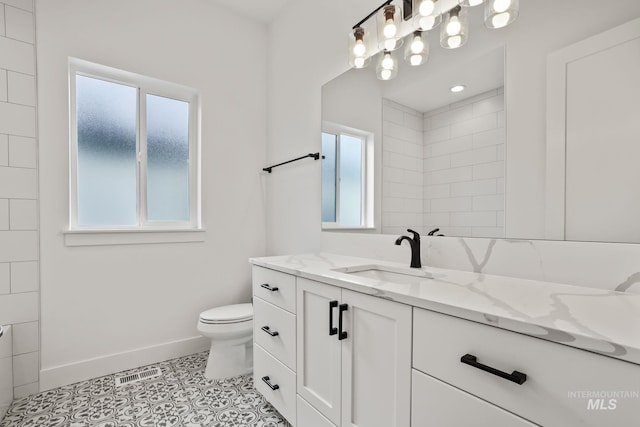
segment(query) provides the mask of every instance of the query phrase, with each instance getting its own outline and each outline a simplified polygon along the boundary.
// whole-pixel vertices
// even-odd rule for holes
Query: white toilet
[[[204,376],[209,379],[221,379],[251,373],[253,369],[253,348],[252,344],[253,328],[253,308],[251,303],[217,307],[200,313],[197,329],[200,334],[212,340],[210,352]]]

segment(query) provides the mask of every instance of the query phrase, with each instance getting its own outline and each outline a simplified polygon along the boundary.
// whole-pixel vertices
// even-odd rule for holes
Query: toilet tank
[[[3,333],[0,339],[0,421],[3,418],[13,399],[13,383],[12,360],[12,355],[13,351],[12,346],[12,329],[10,325],[2,325]]]

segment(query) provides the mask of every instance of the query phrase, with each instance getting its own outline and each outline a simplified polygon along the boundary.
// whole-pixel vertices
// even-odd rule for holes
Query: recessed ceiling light
[[[461,85],[457,85],[450,88],[450,90],[451,92],[456,93],[463,91],[466,87],[467,86]]]

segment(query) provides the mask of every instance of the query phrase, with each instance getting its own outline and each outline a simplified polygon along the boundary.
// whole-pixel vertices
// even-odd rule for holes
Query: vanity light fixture
[[[387,0],[352,27],[349,37],[349,62],[353,68],[364,68],[370,63],[372,54],[379,52],[380,57],[376,71],[377,77],[382,80],[390,80],[398,74],[397,60],[390,53],[403,45],[403,38],[407,36],[407,45],[404,51],[404,59],[412,66],[417,66],[425,63],[429,53],[426,31],[431,30],[441,23],[440,36],[440,45],[447,49],[459,48],[466,43],[468,36],[468,9],[485,3],[484,14],[485,25],[489,28],[502,28],[515,21],[519,12],[519,0],[457,0],[452,8],[443,5],[451,2],[440,0]],[[370,26],[365,29],[365,23],[376,15],[377,37],[374,30]],[[396,4],[394,2],[402,3],[403,8]],[[369,41],[369,36],[374,39]]]
[[[489,0],[485,5],[484,16],[484,20],[486,28],[495,29],[502,28],[515,21],[519,13],[519,0]]]
[[[415,31],[412,35],[410,41],[407,45],[405,50],[404,60],[412,66],[418,66],[426,62],[428,55],[428,42],[423,36],[422,31]]]
[[[459,48],[465,44],[467,39],[468,28],[467,11],[458,5],[453,8],[447,13],[441,26],[440,43],[442,47],[449,49]],[[506,2],[510,0],[502,0]]]
[[[387,4],[383,6],[378,15],[378,32],[379,48],[384,50],[391,51],[395,50],[401,46],[403,40],[400,35],[400,14],[401,16],[400,8],[392,4]]]
[[[384,50],[380,57],[376,71],[377,78],[381,80],[390,80],[396,77],[398,70],[398,66],[396,58],[392,54],[392,52]]]
[[[413,22],[415,30],[423,31],[427,31],[432,29],[441,23],[441,15],[437,8],[438,4],[438,0],[413,0],[413,10],[417,10]]]
[[[367,66],[371,59],[368,49],[367,38],[364,28],[360,27],[355,27],[352,34],[350,34],[349,57],[350,65],[355,68],[363,68]]]
[[[450,90],[453,93],[458,93],[463,91],[466,87],[465,85],[458,85],[451,87]]]

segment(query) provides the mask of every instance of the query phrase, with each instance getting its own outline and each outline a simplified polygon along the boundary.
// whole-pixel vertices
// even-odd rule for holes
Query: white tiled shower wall
[[[423,232],[422,222],[423,218],[423,114],[415,110],[383,98],[383,127],[383,165],[382,232],[386,234],[397,234],[405,232],[407,228],[412,228],[421,233]]]
[[[0,0],[0,324],[11,325],[11,332],[0,338],[0,342],[4,341],[3,351],[10,347],[10,362],[0,363],[0,379],[12,379],[14,397],[21,397],[38,391],[39,366],[39,305],[38,200],[36,138],[36,79],[33,0]],[[6,340],[12,341],[7,348]]]
[[[404,232],[406,228],[414,228],[423,234],[435,228],[439,228],[441,233],[452,236],[504,237],[504,95],[502,87],[423,114],[389,100],[383,100],[383,233],[396,234]]]

